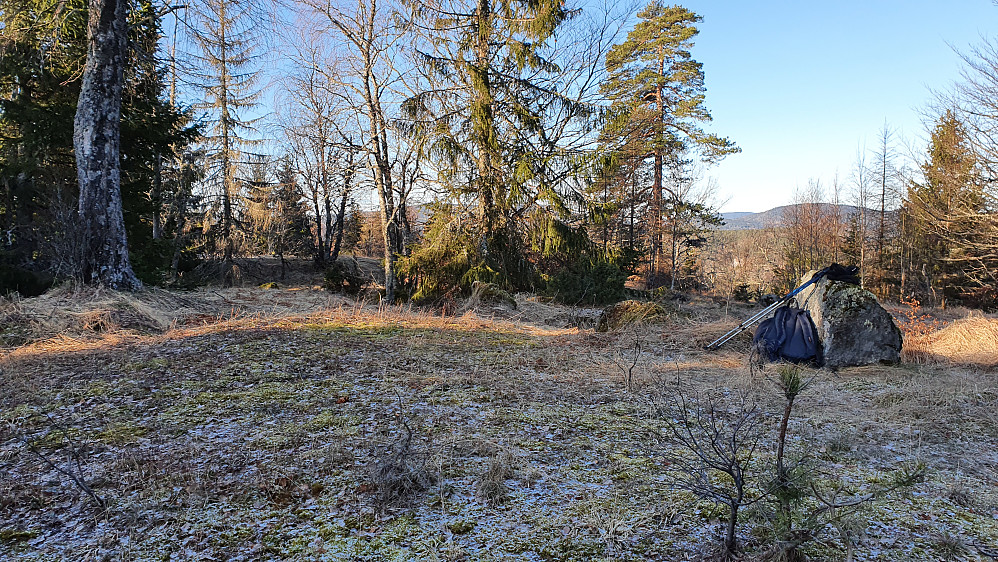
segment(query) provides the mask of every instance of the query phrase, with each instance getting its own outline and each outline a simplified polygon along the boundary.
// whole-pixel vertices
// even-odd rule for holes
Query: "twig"
[[[49,413],[44,416],[50,427],[61,432],[66,441],[69,452],[69,461],[65,469],[59,466],[39,450],[34,441],[22,435],[20,439],[30,452],[52,469],[68,478],[81,490],[85,493],[95,502],[102,512],[107,510],[106,502],[95,493],[82,476],[83,471],[80,452],[73,442],[68,431],[54,420]],[[73,473],[72,465],[74,461],[79,475]],[[42,417],[39,413],[34,416]]]

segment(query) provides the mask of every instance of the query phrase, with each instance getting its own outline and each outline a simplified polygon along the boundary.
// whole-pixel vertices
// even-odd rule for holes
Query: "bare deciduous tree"
[[[398,285],[396,260],[403,251],[402,218],[405,209],[404,194],[398,191],[395,162],[405,142],[396,129],[388,108],[389,99],[398,99],[404,57],[401,52],[401,45],[406,36],[407,23],[388,7],[379,5],[377,0],[360,0],[351,7],[334,2],[306,0],[305,6],[312,17],[319,16],[324,24],[321,28],[334,34],[339,54],[337,84],[344,108],[355,115],[353,123],[344,129],[358,133],[356,144],[367,161],[367,171],[378,197],[384,244],[385,301],[394,302]]]
[[[671,474],[679,487],[700,497],[728,507],[728,518],[725,527],[722,560],[734,560],[739,550],[736,535],[739,510],[750,503],[750,487],[758,483],[760,466],[755,457],[756,450],[762,438],[762,413],[755,404],[748,403],[743,398],[738,406],[729,409],[720,404],[712,396],[694,396],[691,400],[679,393],[675,401],[666,438],[680,448],[680,452],[668,454],[667,458]]]
[[[350,107],[345,101],[335,53],[325,37],[326,32],[311,19],[302,19],[290,39],[292,70],[282,80],[284,98],[281,109],[280,127],[296,172],[302,180],[310,204],[314,222],[314,261],[321,268],[338,257],[345,219],[346,204],[355,185],[354,179],[357,169],[356,155],[361,148],[352,142]],[[315,16],[313,14],[302,14],[302,18]]]

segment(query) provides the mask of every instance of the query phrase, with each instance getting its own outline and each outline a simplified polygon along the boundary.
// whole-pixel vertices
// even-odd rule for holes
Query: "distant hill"
[[[778,226],[782,221],[785,212],[796,205],[788,205],[774,208],[767,211],[757,213],[735,212],[722,214],[725,224],[720,230],[748,230],[761,229],[773,226]],[[840,213],[847,218],[861,211],[859,207],[848,205],[838,205]],[[826,203],[820,203],[826,210],[831,211],[835,205]],[[868,216],[872,216],[874,210],[868,210]]]

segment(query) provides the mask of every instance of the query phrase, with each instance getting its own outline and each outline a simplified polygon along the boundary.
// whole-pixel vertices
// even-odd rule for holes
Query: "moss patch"
[[[665,317],[668,313],[665,307],[655,302],[643,302],[628,300],[608,306],[601,314],[597,323],[597,332],[605,332],[618,329],[624,326],[639,322],[649,321]]]

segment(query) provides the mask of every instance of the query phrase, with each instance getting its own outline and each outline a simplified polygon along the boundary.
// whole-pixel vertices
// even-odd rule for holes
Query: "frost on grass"
[[[672,388],[734,396],[755,391],[761,411],[776,415],[781,404],[750,377],[738,349],[707,356],[689,342],[716,338],[726,327],[709,309],[691,311],[690,319],[606,334],[466,316],[455,319],[357,306],[291,315],[244,317],[97,345],[27,347],[7,355],[0,369],[0,559],[380,560],[685,560],[712,550],[722,528],[723,510],[673,486],[664,467],[669,455],[652,445],[666,428],[645,398]],[[978,560],[998,542],[994,372],[906,365],[820,375],[790,421],[793,447],[818,455],[839,481],[861,490],[904,461],[923,460],[929,465],[929,478],[904,497],[891,498],[868,508],[854,534],[856,559],[936,560],[949,555]],[[748,554],[766,552],[751,514],[739,519],[738,539]],[[810,553],[813,559],[840,559],[846,550],[833,535]],[[105,503],[103,507],[61,471],[69,471]],[[635,366],[624,376],[617,363],[634,355]],[[760,463],[776,452],[759,448]]]

